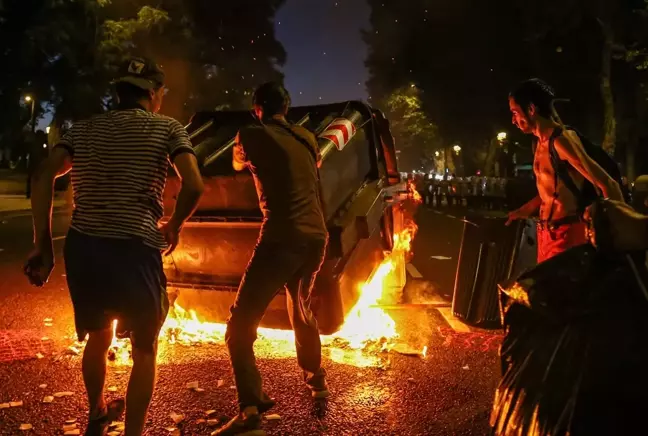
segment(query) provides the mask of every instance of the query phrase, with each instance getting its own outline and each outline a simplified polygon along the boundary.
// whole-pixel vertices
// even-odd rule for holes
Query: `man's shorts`
[[[167,315],[169,306],[166,289],[166,283],[160,251],[148,246],[136,239],[115,239],[89,236],[70,228],[64,250],[64,254],[68,286],[74,309],[76,329],[79,340],[83,341],[87,333],[111,328],[114,320],[118,320],[118,335],[123,336],[129,335],[133,343],[133,347],[143,351],[153,351],[162,325]]]
[[[576,222],[569,224],[565,224],[553,229],[538,227],[537,240],[537,262],[540,263],[547,260],[572,248],[581,245],[587,244],[589,241],[587,235],[587,224],[582,222]]]

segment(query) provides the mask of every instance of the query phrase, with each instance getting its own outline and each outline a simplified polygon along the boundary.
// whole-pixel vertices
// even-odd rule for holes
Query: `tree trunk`
[[[614,98],[611,81],[612,73],[612,55],[614,40],[614,36],[611,27],[603,21],[599,20],[600,25],[602,29],[604,40],[602,50],[602,59],[600,81],[601,96],[603,101],[604,111],[604,126],[602,148],[611,155],[614,155],[616,144],[616,132],[617,128],[615,115]]]

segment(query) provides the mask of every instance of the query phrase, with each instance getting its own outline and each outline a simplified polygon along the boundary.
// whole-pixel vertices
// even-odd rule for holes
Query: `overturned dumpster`
[[[292,108],[287,117],[290,122],[306,127],[317,135],[322,157],[320,172],[325,211],[329,233],[329,248],[314,290],[313,306],[322,334],[332,334],[342,325],[345,316],[357,301],[359,284],[366,281],[383,258],[384,252],[392,249],[393,237],[403,227],[403,209],[398,202],[406,197],[406,187],[400,180],[393,141],[388,122],[380,112],[360,102],[351,101],[337,104]],[[206,321],[224,321],[234,300],[238,285],[253,251],[262,221],[253,179],[249,171],[237,172],[232,168],[232,151],[235,137],[239,129],[255,121],[250,112],[198,112],[187,128],[200,164],[206,189],[196,214],[184,227],[179,246],[165,261],[170,298],[185,309],[195,309]],[[285,305],[285,295],[282,289],[267,310],[262,326],[280,328],[289,326]],[[179,179],[171,176],[165,192],[165,215],[171,215],[180,186]],[[404,273],[401,277],[393,286],[404,287]]]

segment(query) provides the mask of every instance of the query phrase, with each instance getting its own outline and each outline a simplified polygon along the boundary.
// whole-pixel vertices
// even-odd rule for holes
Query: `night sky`
[[[326,103],[356,99],[367,99],[365,84],[367,73],[364,65],[367,49],[361,37],[361,29],[369,27],[369,7],[365,0],[288,0],[276,16],[276,27],[277,37],[284,46],[287,53],[287,62],[283,69],[286,77],[285,84],[291,94],[294,106],[311,104]]]

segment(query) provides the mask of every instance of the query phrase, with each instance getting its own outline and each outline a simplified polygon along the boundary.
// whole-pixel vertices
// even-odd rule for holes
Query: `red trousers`
[[[557,228],[552,230],[546,227],[538,226],[537,233],[537,262],[540,263],[566,251],[571,248],[588,243],[587,232],[587,224],[582,222],[573,223],[562,225]]]

